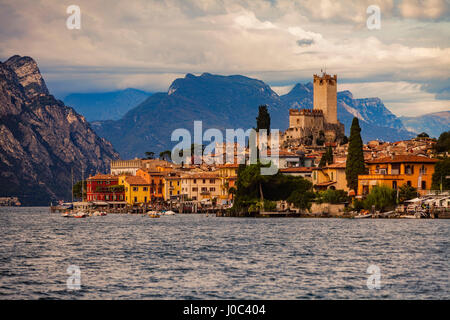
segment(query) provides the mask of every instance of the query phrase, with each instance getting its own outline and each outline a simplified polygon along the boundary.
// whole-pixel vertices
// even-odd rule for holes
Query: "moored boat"
[[[356,219],[371,218],[372,216],[372,214],[360,214],[354,217]]]
[[[151,218],[160,218],[161,214],[159,212],[155,211],[151,211],[147,212],[147,215]]]

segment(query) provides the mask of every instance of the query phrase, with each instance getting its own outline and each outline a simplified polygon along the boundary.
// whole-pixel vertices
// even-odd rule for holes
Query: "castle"
[[[337,75],[331,76],[325,73],[320,76],[314,74],[313,89],[313,109],[289,109],[289,128],[282,134],[280,138],[282,146],[286,148],[304,145],[322,145],[326,142],[335,142],[340,143],[345,136],[344,125],[337,120]]]

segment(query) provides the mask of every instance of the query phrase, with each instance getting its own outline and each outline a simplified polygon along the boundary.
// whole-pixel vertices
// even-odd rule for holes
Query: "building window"
[[[421,188],[422,190],[426,190],[426,181],[422,181],[421,184]]]
[[[414,172],[413,168],[415,167],[408,165],[406,165],[405,168],[405,174],[406,174],[410,175],[414,173]]]
[[[393,181],[392,183],[392,187],[393,189],[397,189],[397,181]]]
[[[134,197],[134,201],[136,204],[137,201],[137,197]]]
[[[138,191],[138,187],[133,187],[133,191],[137,192]]]
[[[215,179],[210,179],[210,183],[213,184],[215,183]]]
[[[202,187],[201,190],[203,192],[207,192],[207,188],[206,187]]]
[[[193,183],[196,184],[197,183],[195,178],[194,180],[193,178]]]
[[[105,200],[109,200],[109,195],[106,195],[105,198]]]
[[[192,190],[193,192],[197,192],[198,190],[198,188],[197,187],[193,187]]]
[[[160,186],[158,189],[158,193],[161,194],[162,193],[162,189]]]
[[[215,187],[210,187],[210,191],[213,191],[211,192],[215,191]]]
[[[147,203],[147,197],[145,195],[144,200],[144,202]]]
[[[396,175],[400,174],[400,164],[392,164],[391,167],[391,174]]]

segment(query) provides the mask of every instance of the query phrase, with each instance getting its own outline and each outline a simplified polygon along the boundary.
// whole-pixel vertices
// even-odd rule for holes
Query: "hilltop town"
[[[413,196],[423,196],[430,193],[435,165],[438,161],[435,149],[436,140],[428,137],[424,134],[410,140],[391,142],[373,140],[362,146],[362,150],[366,171],[357,177],[357,185],[354,189],[348,186],[346,172],[349,147],[349,140],[344,134],[344,125],[337,120],[336,107],[337,77],[324,74],[314,76],[314,106],[313,110],[303,109],[290,109],[289,114],[289,128],[280,135],[280,148],[275,164],[282,175],[293,177],[300,177],[310,182],[313,191],[319,194],[328,190],[342,192],[349,203],[359,199],[363,199],[377,186],[383,186],[396,191],[405,186],[413,191]],[[170,161],[170,154],[166,153],[159,159],[154,159],[152,153],[147,159],[115,160],[110,163],[110,172],[98,174],[88,177],[83,201],[91,205],[106,206],[119,210],[130,210],[130,208],[140,208],[144,211],[150,208],[161,209],[170,207],[185,212],[197,212],[214,208],[226,209],[232,207],[237,188],[239,165],[236,160],[239,148],[248,166],[249,162],[249,149],[234,143],[230,143],[235,152],[234,161],[227,161],[224,153],[218,150],[226,150],[218,144],[215,152],[202,156],[223,161],[214,161],[210,164],[204,159],[195,162],[189,156],[184,164],[176,164]],[[299,212],[289,201],[278,201],[274,210],[279,211],[292,210]],[[324,212],[323,205],[313,204],[312,210]],[[343,207],[339,207],[336,211],[343,212]],[[325,211],[331,211],[329,206]]]

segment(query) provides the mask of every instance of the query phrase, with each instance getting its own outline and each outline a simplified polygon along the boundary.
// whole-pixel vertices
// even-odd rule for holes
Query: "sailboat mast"
[[[71,191],[72,205],[73,203],[73,167],[71,167]]]
[[[84,201],[84,168],[82,164],[82,182],[81,180],[82,186],[82,190],[81,197],[82,195],[81,199],[83,203]]]

